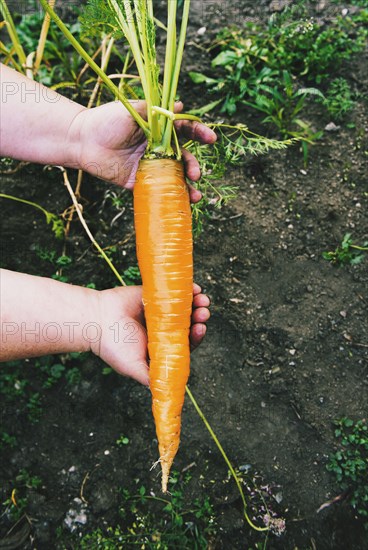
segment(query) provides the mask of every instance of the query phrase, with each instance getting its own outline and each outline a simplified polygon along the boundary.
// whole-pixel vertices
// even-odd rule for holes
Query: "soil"
[[[242,166],[227,172],[228,181],[239,185],[238,197],[223,210],[214,210],[195,246],[195,278],[212,299],[212,315],[205,341],[192,356],[190,387],[234,465],[269,491],[268,504],[286,521],[286,531],[279,537],[269,536],[268,549],[368,549],[362,522],[343,498],[318,510],[322,505],[341,495],[341,489],[325,465],[337,447],[333,421],[346,416],[355,420],[366,418],[368,398],[367,258],[358,265],[334,266],[323,258],[321,253],[335,249],[347,232],[359,243],[368,239],[367,132],[367,103],[360,98],[348,120],[356,126],[349,129],[345,122],[334,132],[325,131],[321,140],[310,150],[307,168],[298,146],[262,157],[247,158]],[[85,497],[86,525],[78,524],[73,535],[119,524],[119,490],[125,488],[134,493],[140,485],[159,496],[159,474],[149,469],[158,456],[148,390],[113,373],[104,376],[102,362],[92,355],[81,359],[61,358],[69,368],[79,368],[83,379],[71,386],[64,378],[45,391],[35,360],[24,361],[30,387],[41,394],[41,411],[37,422],[30,422],[26,399],[8,400],[2,411],[2,430],[16,437],[17,446],[3,448],[0,474],[2,503],[8,499],[22,469],[42,479],[40,487],[18,490],[27,493],[27,513],[33,525],[29,533],[21,523],[12,532],[13,546],[0,541],[0,548],[74,548],[65,521],[70,509],[78,508],[75,498]],[[249,549],[262,538],[243,521],[241,501],[234,484],[227,479],[227,467],[200,419],[188,399],[184,408],[181,446],[174,465],[179,473],[190,468],[192,478],[186,489],[190,500],[207,495],[213,503],[217,525],[210,547],[217,549]],[[49,277],[56,271],[55,265],[40,258],[40,249],[62,252],[63,245],[52,236],[41,215],[28,206],[2,200],[2,265],[7,268]],[[125,205],[119,219],[111,223],[118,212],[109,197],[116,189],[86,176],[82,193],[88,222],[98,241],[104,246],[126,241],[112,257],[121,271],[136,264],[131,200],[128,193],[119,192]],[[2,192],[28,199],[61,214],[71,203],[59,173],[28,165],[15,174],[3,176]],[[190,40],[209,40],[223,25],[238,22],[244,14],[253,19],[269,15],[269,2],[248,2],[194,1]],[[100,289],[115,285],[113,276],[93,251],[87,238],[75,220],[65,249],[74,262],[63,271],[71,284],[93,283]],[[355,90],[367,95],[366,53],[342,68]],[[202,67],[206,56],[193,49],[186,59],[184,70]],[[319,130],[332,121],[321,108],[313,107],[311,117]],[[196,104],[199,95],[184,76],[182,94]],[[7,533],[13,523],[5,513],[1,518],[1,537]],[[115,445],[122,433],[130,440],[126,446]],[[247,113],[237,113],[238,121],[248,123]],[[201,26],[208,27],[202,39],[196,32]],[[337,9],[334,4],[324,3],[326,11]]]

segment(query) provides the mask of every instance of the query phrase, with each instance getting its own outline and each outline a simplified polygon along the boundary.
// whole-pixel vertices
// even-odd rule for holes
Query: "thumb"
[[[121,355],[119,359],[113,359],[109,361],[110,366],[118,373],[123,376],[127,376],[136,380],[145,386],[149,386],[149,382],[148,367],[147,362],[143,359],[136,358],[136,360],[132,359],[128,361],[121,361]]]
[[[145,361],[138,361],[136,362],[130,362],[129,365],[126,365],[122,374],[123,374],[136,380],[145,386],[149,387],[149,367]]]

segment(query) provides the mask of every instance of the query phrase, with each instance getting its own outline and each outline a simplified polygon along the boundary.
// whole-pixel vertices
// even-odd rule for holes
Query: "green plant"
[[[51,264],[55,268],[55,272],[50,276],[54,279],[63,282],[68,282],[68,277],[65,273],[71,265],[73,261],[71,257],[64,254],[59,256],[56,250],[52,249],[50,250],[36,245],[34,248],[35,252],[40,259]]]
[[[327,465],[327,469],[335,474],[337,480],[341,488],[346,494],[346,498],[357,514],[363,518],[368,528],[368,428],[366,419],[359,420],[356,422],[349,418],[345,417],[335,421],[335,436],[338,441],[338,450],[329,457],[329,461]]]
[[[48,211],[38,204],[33,202],[6,194],[0,193],[0,198],[12,200],[21,203],[31,206],[41,211],[45,215],[47,224],[51,224],[52,231],[57,239],[62,239],[64,236],[64,225],[62,220],[59,216]]]
[[[347,113],[353,109],[354,103],[350,87],[345,78],[336,78],[331,82],[325,95],[323,103],[331,116],[337,119],[342,119]]]
[[[27,470],[23,469],[22,469],[16,477],[16,481],[17,485],[20,485],[29,489],[37,489],[42,483],[42,482],[41,478],[35,475],[30,474]]]
[[[6,432],[3,431],[0,435],[0,450],[4,449],[8,447],[12,448],[16,446],[17,442],[16,437],[11,435]]]
[[[0,50],[4,57],[3,62],[11,65],[20,72],[24,72],[29,78],[34,78],[45,85],[57,88],[73,88],[79,95],[84,96],[88,90],[88,86],[93,80],[90,76],[81,74],[83,67],[82,61],[63,34],[54,25],[50,25],[50,18],[45,18],[44,14],[37,9],[30,13],[20,16],[15,12],[12,16],[5,1],[1,0],[0,7],[11,42],[2,44]],[[78,21],[67,25],[68,29],[80,40],[85,42],[91,50],[96,51],[100,42],[92,38],[82,37],[82,27]],[[50,6],[54,6],[55,0],[49,0]]]
[[[273,124],[284,138],[291,137],[297,138],[301,140],[304,154],[305,164],[307,163],[308,149],[308,144],[312,144],[322,136],[322,132],[317,132],[313,130],[307,122],[299,118],[299,114],[304,108],[308,96],[315,96],[324,99],[323,95],[318,89],[309,87],[294,89],[293,80],[291,75],[288,71],[284,70],[282,74],[281,90],[279,85],[272,87],[267,87],[263,93],[256,93],[253,101],[243,101],[244,105],[254,108],[268,115],[261,121],[264,123],[269,123]]]
[[[189,73],[194,82],[208,87],[212,93],[219,94],[221,98],[211,103],[211,109],[221,104],[221,111],[233,115],[240,104],[267,92],[271,88],[278,87],[284,71],[299,81],[306,79],[318,86],[345,60],[364,49],[367,36],[366,23],[366,10],[351,17],[338,17],[326,27],[320,25],[308,15],[305,3],[298,3],[280,13],[272,15],[266,25],[247,22],[242,30],[236,27],[226,28],[220,32],[209,51],[217,51],[212,61],[212,74],[208,75],[193,72]]]
[[[126,489],[122,491],[123,501],[120,511],[125,527],[120,526],[110,527],[105,530],[99,529],[83,537],[75,548],[79,550],[86,550],[92,548],[103,548],[107,550],[122,550],[134,545],[141,548],[167,550],[174,548],[179,548],[183,550],[200,550],[207,548],[216,530],[216,525],[213,508],[207,496],[203,498],[196,498],[191,503],[186,503],[185,490],[190,480],[190,475],[182,477],[174,470],[170,480],[170,498],[157,497],[147,494],[145,487],[141,486],[137,494],[132,494]]]
[[[121,435],[116,441],[116,445],[120,447],[123,446],[128,445],[129,443],[129,438],[123,435]]]
[[[124,280],[127,286],[133,285],[137,284],[140,280],[141,276],[140,275],[140,271],[138,266],[130,266],[130,267],[125,270],[124,269],[123,276]]]
[[[350,233],[346,233],[342,241],[340,246],[336,247],[334,251],[323,252],[322,256],[325,259],[336,265],[355,265],[361,262],[364,258],[365,254],[368,250],[368,240],[361,245],[354,244]]]
[[[35,423],[39,421],[42,413],[41,396],[38,392],[37,392],[31,395],[26,406],[27,406],[28,412],[28,417],[31,422]]]

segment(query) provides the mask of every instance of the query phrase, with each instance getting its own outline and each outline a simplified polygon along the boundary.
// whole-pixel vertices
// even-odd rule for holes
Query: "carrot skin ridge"
[[[182,162],[171,159],[144,159],[140,163],[134,188],[134,214],[136,237],[137,256],[142,278],[144,306],[148,338],[148,351],[150,359],[150,387],[152,395],[152,409],[156,427],[162,473],[162,490],[166,493],[170,468],[179,447],[182,409],[185,395],[185,387],[189,376],[190,360],[189,334],[191,320],[193,293],[193,251],[191,213],[189,195],[185,180]]]

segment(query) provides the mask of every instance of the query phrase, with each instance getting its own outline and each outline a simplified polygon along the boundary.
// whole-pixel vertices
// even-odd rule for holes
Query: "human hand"
[[[91,343],[91,350],[119,373],[133,378],[145,385],[149,384],[148,370],[147,341],[142,300],[142,286],[130,286],[123,288],[115,288],[99,292],[99,324],[101,328],[101,339],[97,342]],[[201,293],[201,289],[196,283],[193,287],[193,304],[192,323],[190,331],[190,342],[192,351],[200,344],[206,332],[206,327],[205,323],[210,317],[209,307],[210,303],[208,297]]]
[[[106,181],[114,182],[128,189],[133,188],[139,161],[143,155],[146,147],[146,140],[143,132],[120,102],[113,102],[89,110],[85,109],[75,117],[70,132],[73,137],[70,142],[79,143],[78,156],[78,166],[84,170]],[[216,134],[209,128],[198,122],[186,120],[179,120],[175,124],[178,134],[186,138],[209,144],[216,142]],[[200,171],[198,162],[190,152],[183,150],[183,159],[187,177],[194,182],[200,178]],[[135,101],[134,106],[140,115],[145,116],[146,106],[145,101]],[[191,202],[198,202],[201,197],[201,193],[193,187],[189,186]],[[180,112],[184,105],[179,101],[175,106],[175,111]]]

